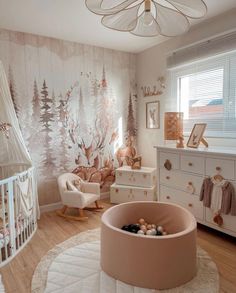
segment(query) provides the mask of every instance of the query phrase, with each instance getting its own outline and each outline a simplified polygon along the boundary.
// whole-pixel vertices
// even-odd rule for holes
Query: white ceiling
[[[101,17],[93,14],[86,8],[84,0],[0,0],[0,27],[12,30],[31,33],[41,35],[58,38],[71,41],[114,49],[132,52],[140,52],[157,44],[165,40],[165,37],[144,38],[134,36],[128,33],[115,31],[105,28],[100,22]],[[207,19],[225,12],[236,7],[236,0],[205,0],[208,7]],[[200,23],[200,20],[192,22],[192,24]]]

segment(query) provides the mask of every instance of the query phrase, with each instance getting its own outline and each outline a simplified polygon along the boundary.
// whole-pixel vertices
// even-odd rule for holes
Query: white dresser
[[[191,148],[177,149],[176,147],[166,145],[164,146],[156,146],[157,152],[157,192],[158,200],[164,202],[172,202],[180,205],[191,211],[196,218],[198,222],[224,232],[233,236],[236,236],[236,216],[226,215],[222,215],[224,223],[220,228],[213,220],[214,215],[211,209],[203,207],[203,202],[199,200],[200,191],[204,177],[213,176],[220,170],[220,174],[234,185],[236,191],[236,148],[222,148],[218,147],[205,149],[207,148],[189,149]]]
[[[124,166],[116,169],[116,182],[111,186],[110,191],[110,199],[111,203],[122,203],[132,201],[151,201],[156,200],[156,169],[153,168],[143,167],[140,169],[133,169],[129,166]]]

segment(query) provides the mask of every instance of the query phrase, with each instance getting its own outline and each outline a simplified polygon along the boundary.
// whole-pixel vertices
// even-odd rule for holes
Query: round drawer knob
[[[171,170],[172,169],[172,165],[170,161],[170,160],[167,159],[164,164],[164,166],[167,170]]]
[[[193,207],[193,204],[189,203],[188,205],[189,207]]]
[[[193,185],[193,183],[192,182],[188,182],[188,185]]]
[[[193,164],[194,163],[190,162],[189,161],[188,166],[192,167],[190,166],[193,166]]]
[[[171,178],[168,176],[166,176],[166,179],[169,180]]]
[[[221,167],[217,166],[216,169],[216,171],[221,171]]]
[[[170,199],[170,196],[166,196],[166,199]]]

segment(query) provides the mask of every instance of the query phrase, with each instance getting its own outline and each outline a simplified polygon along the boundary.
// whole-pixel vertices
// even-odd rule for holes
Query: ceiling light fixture
[[[171,37],[183,34],[189,30],[190,24],[188,18],[196,19],[204,17],[207,12],[207,7],[203,0],[125,0],[85,0],[86,5],[89,10],[94,13],[103,16],[101,21],[103,25],[111,29],[120,31],[129,32],[135,35],[145,37],[152,37],[160,35]]]

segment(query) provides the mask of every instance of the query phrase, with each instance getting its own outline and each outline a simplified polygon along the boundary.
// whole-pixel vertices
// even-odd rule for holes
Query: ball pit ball
[[[157,232],[158,231],[162,233],[163,231],[163,227],[162,226],[158,226],[157,228]]]
[[[150,231],[152,232],[152,235],[156,235],[156,229],[152,228]]]
[[[126,225],[122,227],[122,230],[126,231],[130,230],[129,229],[128,225]]]
[[[145,235],[144,231],[140,230],[136,233],[140,235]]]
[[[164,236],[168,234],[163,227],[163,226],[150,223],[147,223],[144,218],[140,218],[138,221],[138,223],[134,224],[124,225],[121,229],[128,232],[137,234],[141,235],[154,236]]]
[[[151,230],[147,230],[146,235],[152,235],[152,231]]]
[[[145,220],[141,218],[141,219],[138,220],[139,224],[144,225],[145,224]]]

